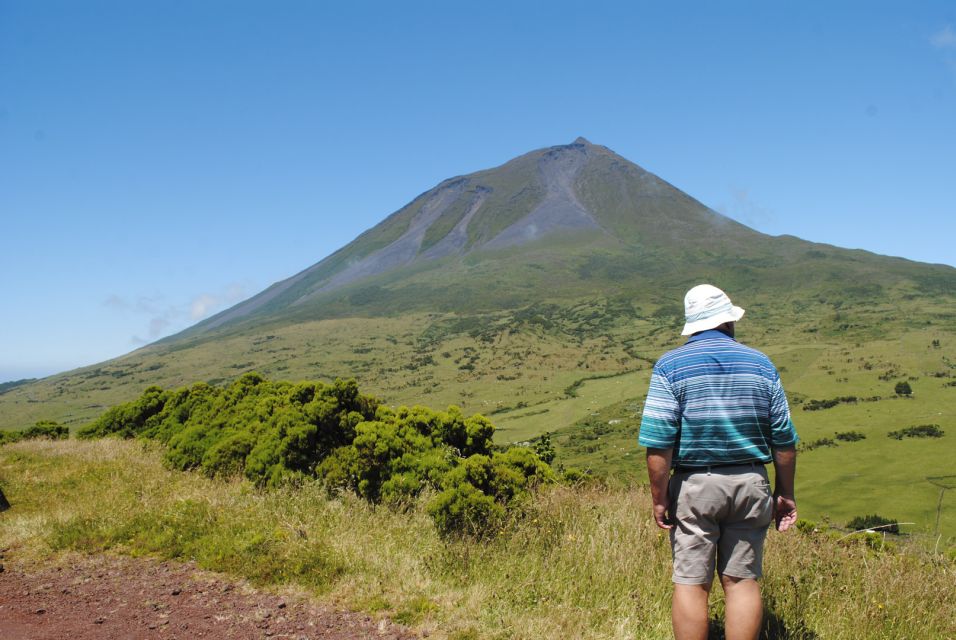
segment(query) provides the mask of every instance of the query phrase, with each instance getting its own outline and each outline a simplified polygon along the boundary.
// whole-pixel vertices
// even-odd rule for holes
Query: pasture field
[[[817,520],[828,518],[839,526],[856,516],[874,513],[913,524],[902,529],[940,539],[943,545],[956,542],[956,494],[944,488],[956,486],[956,371],[952,348],[938,331],[922,330],[909,333],[898,339],[846,345],[824,345],[775,344],[764,349],[775,360],[791,401],[791,412],[804,448],[799,457],[797,489],[801,516]],[[649,371],[641,374],[641,394],[615,404],[606,405],[569,425],[548,430],[557,452],[556,463],[588,469],[629,481],[645,481],[644,451],[635,444]],[[887,433],[922,424],[937,424],[945,435],[939,438],[889,438]],[[819,410],[805,410],[811,401],[855,397],[854,401]],[[906,380],[914,392],[909,398],[895,395],[895,384]],[[586,401],[593,385],[606,380],[584,383],[575,401]],[[866,437],[856,441],[840,441],[835,435],[855,431]],[[831,439],[832,443],[812,446],[821,439]]]
[[[466,414],[482,413],[496,423],[498,443],[526,442],[550,432],[559,465],[580,467],[627,482],[644,482],[643,451],[636,445],[636,432],[651,367],[661,353],[682,343],[679,320],[634,307],[622,313],[619,302],[602,298],[571,305],[534,305],[523,310],[468,316],[435,313],[372,318],[330,319],[268,327],[256,334],[235,333],[210,342],[171,348],[158,344],[103,364],[52,377],[0,394],[0,428],[23,428],[43,419],[58,420],[74,430],[98,417],[108,406],[137,397],[149,383],[175,388],[203,380],[220,385],[254,369],[276,380],[358,378],[361,389],[393,405],[461,406]],[[892,305],[849,307],[817,302],[774,309],[755,302],[738,328],[738,339],[768,353],[776,362],[790,398],[794,421],[805,445],[849,431],[863,433],[863,440],[813,448],[800,455],[798,481],[801,514],[812,519],[830,518],[838,525],[855,516],[874,513],[907,522],[910,531],[937,535],[937,507],[942,544],[956,536],[956,497],[947,489],[956,471],[956,333],[950,308],[901,298]],[[938,424],[945,434],[940,438],[894,440],[888,432],[923,424]],[[814,411],[804,410],[811,402],[852,397],[857,400]],[[893,388],[900,380],[912,385],[911,398],[897,397]]]

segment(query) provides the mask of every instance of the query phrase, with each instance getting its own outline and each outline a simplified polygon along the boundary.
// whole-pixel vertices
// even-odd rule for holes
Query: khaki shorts
[[[772,494],[766,470],[762,465],[747,464],[704,471],[675,473],[670,480],[671,515],[676,519],[670,535],[673,558],[673,582],[683,584],[711,584],[716,566],[718,575],[754,579],[761,577],[764,540],[772,517]]]

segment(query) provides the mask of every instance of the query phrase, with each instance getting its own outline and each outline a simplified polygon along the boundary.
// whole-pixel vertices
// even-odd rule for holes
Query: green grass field
[[[584,468],[628,482],[644,482],[643,451],[636,445],[636,431],[652,362],[666,350],[683,343],[672,318],[615,312],[616,301],[602,298],[569,305],[536,305],[522,311],[470,316],[427,314],[381,318],[330,319],[276,327],[263,335],[239,334],[186,349],[147,348],[114,361],[14,388],[0,395],[0,416],[3,428],[22,428],[42,419],[56,419],[75,429],[100,415],[108,406],[137,397],[150,382],[173,388],[202,380],[221,384],[252,369],[278,379],[358,378],[362,389],[392,404],[420,404],[441,409],[452,404],[489,416],[499,429],[495,439],[502,443],[524,442],[552,432],[558,464]],[[815,519],[829,517],[838,523],[873,512],[909,523],[909,530],[935,534],[940,494],[956,469],[956,351],[956,332],[947,306],[901,300],[896,311],[864,307],[806,313],[784,308],[776,317],[757,305],[738,326],[738,339],[767,352],[776,362],[791,400],[794,421],[804,444],[842,432],[859,430],[867,439],[808,450],[799,457],[798,488],[802,515]],[[952,493],[943,493],[938,527],[944,542],[956,536],[956,507]],[[893,440],[886,433],[919,424],[938,424],[945,434],[942,438]],[[807,402],[855,395],[860,401],[817,411],[803,411]],[[894,385],[903,379],[913,386],[912,399],[895,398]],[[882,332],[871,328],[878,313],[887,314]],[[846,321],[864,328],[839,329]]]

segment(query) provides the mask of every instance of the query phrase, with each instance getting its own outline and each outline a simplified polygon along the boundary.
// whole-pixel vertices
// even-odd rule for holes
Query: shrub
[[[551,464],[554,460],[556,454],[552,442],[551,444],[550,434],[546,433],[541,436],[535,441],[534,450],[540,459],[546,463]]]
[[[54,440],[69,439],[69,429],[65,425],[61,425],[54,421],[38,421],[34,426],[26,429],[22,432],[22,439],[27,439],[46,438]]]
[[[556,480],[551,467],[535,452],[523,446],[503,452],[493,451],[494,425],[481,415],[466,416],[455,406],[442,413],[423,407],[391,409],[359,393],[355,381],[315,382],[271,382],[257,373],[247,373],[224,389],[202,383],[170,392],[151,386],[135,401],[109,409],[99,420],[81,430],[82,437],[109,436],[153,438],[165,445],[164,462],[177,470],[198,470],[210,476],[244,475],[258,485],[275,485],[319,477],[329,491],[349,490],[371,502],[398,506],[407,504],[427,488],[440,492],[429,508],[441,533],[475,535],[492,526],[537,485]]]
[[[157,386],[151,386],[146,389],[141,397],[135,401],[113,407],[92,424],[79,430],[77,436],[81,438],[101,437],[108,435],[118,435],[124,437],[133,437],[143,431],[151,419],[162,411],[170,394]]]
[[[798,531],[804,534],[810,535],[817,531],[817,523],[813,521],[801,518],[796,521],[795,525]]]
[[[496,529],[505,515],[531,489],[541,484],[555,482],[556,478],[550,466],[545,463],[531,450],[523,447],[515,447],[503,453],[497,452],[490,456],[481,454],[472,455],[445,475],[442,483],[444,490],[429,503],[428,510],[442,536],[467,535],[480,537]]]
[[[848,546],[858,544],[877,552],[892,552],[897,550],[897,546],[891,542],[887,541],[882,533],[863,531],[845,537],[840,540],[841,545]]]
[[[22,440],[37,439],[44,438],[54,440],[69,439],[69,429],[65,425],[61,425],[54,421],[45,420],[36,422],[34,426],[21,430],[14,430],[0,431],[0,445],[16,442]]]
[[[910,396],[912,393],[912,389],[907,381],[899,381],[895,386],[894,390],[897,395],[904,396]]]
[[[277,484],[292,478],[314,475],[316,466],[335,449],[351,443],[355,436],[355,428],[360,422],[374,418],[378,403],[375,399],[359,394],[356,382],[337,380],[331,384],[316,382],[272,382],[255,372],[246,374],[224,389],[202,383],[172,391],[150,386],[138,400],[111,408],[95,422],[80,430],[79,437],[111,436],[155,438],[166,446],[165,460],[173,469],[201,469],[209,475],[241,472],[258,485]]]
[[[211,476],[215,475],[230,476],[239,474],[244,470],[245,461],[255,444],[255,438],[250,432],[238,431],[219,440],[209,447],[203,456],[201,463],[201,468],[206,474]]]
[[[821,438],[816,440],[811,441],[798,445],[798,449],[802,451],[810,451],[822,447],[835,447],[839,445],[831,438]]]
[[[831,408],[841,403],[854,404],[859,400],[856,396],[844,396],[830,399],[820,400],[809,400],[803,406],[803,411],[816,411]]]
[[[428,506],[428,512],[432,517],[441,536],[465,535],[476,537],[487,535],[502,521],[506,510],[491,497],[472,485],[466,483],[446,490],[437,496]]]
[[[923,425],[912,426],[903,429],[889,432],[887,436],[894,439],[901,440],[905,437],[916,438],[923,438],[932,437],[937,438],[941,437],[946,433],[935,424],[925,424]]]
[[[866,435],[860,432],[856,431],[849,431],[845,432],[837,432],[834,439],[847,442],[853,442],[862,440],[866,438]]]
[[[882,531],[895,534],[899,533],[898,521],[886,518],[879,515],[874,514],[872,515],[858,516],[853,518],[846,524],[846,528],[855,531],[878,528]]]

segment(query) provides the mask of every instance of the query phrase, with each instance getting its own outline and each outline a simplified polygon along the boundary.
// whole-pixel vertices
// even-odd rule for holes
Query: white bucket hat
[[[732,304],[728,296],[720,289],[708,284],[702,284],[694,287],[687,292],[684,299],[685,311],[685,324],[681,334],[685,336],[716,327],[726,322],[736,322],[744,315],[745,310]]]

